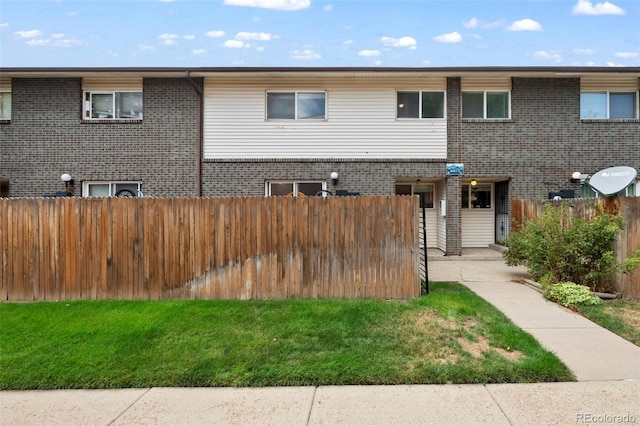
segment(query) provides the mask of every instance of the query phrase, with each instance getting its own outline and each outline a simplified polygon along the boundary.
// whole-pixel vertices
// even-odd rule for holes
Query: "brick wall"
[[[16,79],[12,80],[12,118],[10,124],[0,124],[0,176],[10,178],[12,196],[39,196],[65,190],[59,176],[63,173],[70,173],[76,182],[74,194],[81,195],[81,181],[96,180],[123,180],[140,181],[145,194],[156,196],[197,196],[196,180],[197,164],[198,98],[191,84],[184,79],[170,79],[156,78],[144,79],[143,96],[144,118],[142,122],[87,122],[82,120],[82,80],[77,78],[43,79]],[[197,83],[202,87],[202,79]]]
[[[465,163],[465,174],[469,177],[510,177],[510,198],[546,198],[548,192],[563,189],[577,189],[576,185],[568,182],[572,172],[594,173],[604,168],[616,165],[627,165],[640,170],[640,122],[633,120],[617,122],[580,121],[580,80],[576,78],[512,78],[512,120],[501,122],[477,122],[463,120],[460,126],[461,161]]]
[[[207,162],[203,164],[203,196],[264,196],[264,185],[266,180],[327,180],[329,190],[333,190],[330,178],[331,171],[339,172],[339,181],[336,189],[344,189],[350,192],[358,192],[362,195],[390,195],[395,193],[395,179],[399,177],[415,178],[440,177],[444,174],[445,163],[408,162],[316,161],[282,161],[266,162]]]

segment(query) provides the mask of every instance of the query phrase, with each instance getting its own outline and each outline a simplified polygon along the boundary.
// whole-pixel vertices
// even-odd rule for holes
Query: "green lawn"
[[[337,300],[229,301],[98,301],[15,303],[0,303],[0,389],[117,388],[163,386],[268,386],[291,385],[528,382],[571,381],[574,376],[557,357],[545,350],[529,335],[519,329],[497,310],[465,287],[455,283],[431,283],[432,294],[408,301]]]
[[[606,300],[601,304],[593,306],[578,306],[578,311],[592,321],[633,343],[640,347],[640,299],[616,299],[614,300]]]

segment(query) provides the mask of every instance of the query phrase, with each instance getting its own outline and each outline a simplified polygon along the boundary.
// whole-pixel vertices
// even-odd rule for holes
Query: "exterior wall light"
[[[70,174],[66,173],[63,173],[60,178],[64,182],[65,186],[65,191],[67,196],[71,196],[72,194],[69,187],[74,185],[74,181]]]
[[[471,186],[475,186],[477,185],[477,181],[474,179],[472,179],[470,183]]]
[[[337,171],[336,173],[335,171],[330,174],[330,179],[331,177],[333,186],[337,186],[338,182],[339,175]]]

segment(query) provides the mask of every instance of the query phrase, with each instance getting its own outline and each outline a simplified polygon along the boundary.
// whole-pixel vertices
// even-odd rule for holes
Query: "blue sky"
[[[593,0],[395,0],[359,1],[343,0],[58,0],[1,0],[0,5],[0,66],[9,67],[267,67],[271,66],[314,67],[350,66],[415,67],[499,66],[640,66],[640,0],[597,1]]]

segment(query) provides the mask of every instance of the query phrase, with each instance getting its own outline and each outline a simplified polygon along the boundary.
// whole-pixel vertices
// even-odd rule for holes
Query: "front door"
[[[510,224],[509,205],[508,187],[509,181],[495,182],[495,243],[503,243],[509,235]]]

